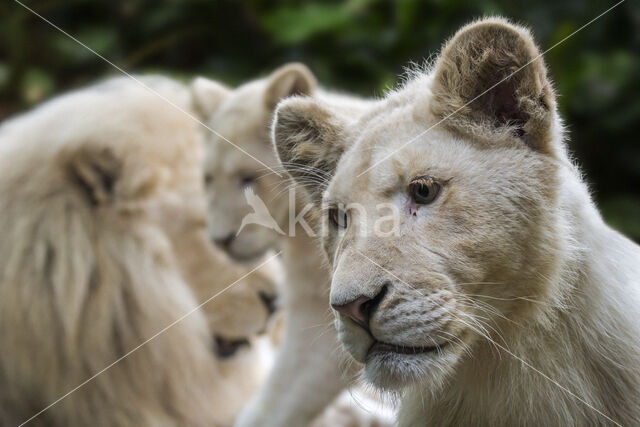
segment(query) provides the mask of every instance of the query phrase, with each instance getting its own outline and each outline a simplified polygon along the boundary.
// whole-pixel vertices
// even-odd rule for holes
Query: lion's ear
[[[294,97],[281,103],[276,110],[273,126],[273,139],[278,156],[282,164],[290,175],[309,192],[314,202],[319,203],[326,185],[335,171],[337,164],[345,149],[342,136],[345,125],[340,118],[333,114],[317,101],[311,98]]]
[[[98,149],[93,149],[90,147],[85,147],[71,155],[66,166],[71,181],[87,200],[89,204],[96,207],[106,205],[112,203],[115,198],[118,183],[122,169],[121,163],[110,149],[106,148]]]
[[[436,64],[432,91],[431,111],[447,125],[468,134],[507,132],[520,138],[535,149],[544,150],[549,140],[555,103],[554,96],[543,59],[529,31],[499,18],[489,18],[465,26],[445,45]]]
[[[210,117],[220,106],[231,93],[230,89],[222,84],[212,80],[202,77],[197,77],[191,84],[191,90],[193,97],[195,106],[200,113],[206,118]]]
[[[264,97],[265,105],[272,111],[281,100],[290,96],[299,95],[311,95],[316,85],[316,79],[310,70],[304,65],[300,63],[289,63],[275,70],[268,78],[268,82]]]

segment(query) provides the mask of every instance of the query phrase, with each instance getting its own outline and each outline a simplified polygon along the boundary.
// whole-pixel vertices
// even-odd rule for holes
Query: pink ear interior
[[[478,99],[477,102],[481,103],[497,120],[496,124],[501,125],[508,124],[516,126],[519,130],[520,136],[524,133],[523,128],[529,118],[529,114],[520,107],[516,92],[517,89],[513,78],[500,83]]]

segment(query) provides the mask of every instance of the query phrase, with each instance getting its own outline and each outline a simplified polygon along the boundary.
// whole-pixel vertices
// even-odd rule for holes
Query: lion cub
[[[326,185],[316,184],[310,194],[326,214],[322,241],[332,267],[331,303],[336,313],[340,340],[353,358],[364,365],[364,377],[378,388],[402,393],[399,425],[637,425],[640,419],[640,248],[604,224],[576,167],[570,161],[552,87],[544,63],[529,31],[497,17],[476,22],[461,29],[445,46],[433,67],[415,77],[361,116],[357,123],[347,121],[330,106],[316,99],[299,97],[283,101],[278,107],[272,134],[282,163],[295,179],[307,184],[311,173],[331,177]],[[373,226],[393,212],[382,228]]]
[[[286,316],[285,328],[274,366],[264,386],[239,416],[236,426],[308,426],[349,383],[352,375],[341,366],[343,355],[336,351],[339,345],[331,320],[328,297],[330,278],[324,257],[314,237],[305,228],[309,223],[292,221],[296,215],[302,215],[306,221],[313,222],[304,212],[304,199],[286,191],[289,181],[279,165],[269,137],[269,129],[277,103],[288,96],[304,94],[323,99],[340,109],[343,119],[356,118],[371,101],[326,92],[316,87],[316,79],[303,64],[292,63],[283,66],[264,78],[250,81],[233,90],[209,79],[197,78],[192,85],[195,100],[208,125],[220,134],[210,136],[204,168],[209,217],[208,223],[210,239],[236,260],[252,262],[271,250],[282,251],[284,276],[282,308]],[[275,227],[266,227],[256,224],[244,225],[243,219],[252,213],[249,197],[260,200]],[[353,404],[353,417],[363,419],[357,413],[360,408]],[[330,422],[330,418],[321,418],[319,422]]]
[[[243,273],[209,250],[201,185],[202,135],[195,121],[129,79],[114,79],[57,98],[0,126],[0,272],[0,384],[0,425],[16,425],[31,419],[38,426],[204,426],[227,425],[257,386],[258,362],[244,349],[232,360],[219,361],[219,337],[233,341],[264,329],[268,312],[258,293],[271,289],[266,279],[253,276],[242,279]],[[190,110],[191,96],[186,87],[166,79],[148,77],[141,80],[183,109]],[[188,315],[200,303],[236,281],[235,287]],[[239,301],[252,315],[236,308]]]

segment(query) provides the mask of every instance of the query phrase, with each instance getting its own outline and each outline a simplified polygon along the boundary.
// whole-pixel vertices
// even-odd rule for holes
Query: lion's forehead
[[[254,109],[243,106],[232,106],[215,114],[210,121],[210,126],[214,131],[211,133],[218,134],[218,133],[231,140],[240,140],[250,135],[265,134],[264,130],[268,124],[266,113],[261,109]]]
[[[239,144],[231,140],[234,144],[215,136],[207,142],[207,160],[205,166],[206,171],[213,174],[218,178],[235,176],[241,173],[256,172],[266,169],[251,157],[263,158],[265,157],[257,145],[249,143]],[[242,151],[237,148],[241,147]]]
[[[426,174],[447,180],[460,169],[464,167],[469,148],[468,144],[455,138],[441,126],[425,125],[403,115],[398,118],[394,115],[391,119],[365,126],[354,136],[356,140],[340,161],[329,189],[329,194],[338,198],[342,197],[351,198],[354,193],[365,192],[376,197],[385,198],[408,182],[413,176]]]
[[[266,134],[260,131],[265,125],[261,123],[251,123],[241,126],[237,126],[235,130],[226,132],[221,128],[207,138],[207,158],[206,167],[209,172],[213,172],[230,175],[235,175],[241,172],[255,171],[259,175],[263,175],[277,171],[278,163],[275,153]],[[211,122],[212,126],[217,122]]]

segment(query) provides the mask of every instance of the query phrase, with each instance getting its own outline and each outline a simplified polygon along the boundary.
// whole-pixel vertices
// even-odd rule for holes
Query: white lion
[[[285,99],[277,109],[273,134],[278,153],[291,175],[306,185],[310,173],[332,177],[327,185],[317,184],[311,195],[326,213],[324,247],[332,266],[331,304],[335,307],[340,340],[353,357],[364,365],[364,377],[380,389],[401,392],[400,425],[637,425],[640,421],[640,248],[604,224],[580,175],[569,159],[553,90],[539,52],[528,30],[493,17],[463,27],[444,47],[433,68],[419,73],[354,123],[327,104],[312,98]],[[397,208],[397,229],[375,233],[371,225],[389,213],[376,209],[383,203]]]
[[[209,216],[208,225],[211,239],[235,259],[245,261],[257,259],[270,250],[282,250],[285,275],[281,306],[286,314],[285,331],[275,362],[265,385],[240,415],[236,426],[308,426],[352,380],[352,374],[340,364],[343,359],[331,320],[328,295],[330,279],[325,260],[316,240],[307,234],[303,224],[291,222],[289,206],[296,207],[299,214],[304,202],[298,198],[291,200],[286,190],[288,180],[267,169],[260,161],[276,171],[280,169],[268,135],[275,106],[282,98],[297,94],[312,94],[327,100],[341,110],[343,118],[356,117],[370,101],[325,92],[316,88],[315,78],[303,64],[286,64],[267,77],[249,82],[233,90],[211,80],[198,77],[192,85],[195,100],[208,124],[219,135],[212,135],[207,145],[205,177]],[[361,409],[354,405],[350,415],[353,423],[384,422],[374,416],[359,417]],[[270,215],[277,227],[269,220],[244,221],[254,210],[263,217]],[[318,421],[328,423],[340,418],[332,415],[345,412],[337,409]],[[278,229],[295,236],[283,236]]]
[[[226,265],[220,254],[214,254],[208,243],[201,190],[202,134],[194,120],[129,79],[115,79],[59,97],[0,126],[0,272],[0,384],[0,425],[17,425],[37,414],[32,423],[51,426],[208,426],[229,424],[257,384],[260,366],[245,348],[237,349],[236,342],[264,329],[268,313],[259,293],[273,292],[265,278],[249,276],[204,307],[185,317],[202,301],[222,291],[247,271]],[[143,81],[182,109],[189,110],[191,101],[189,89],[167,79],[147,78]],[[221,361],[214,354],[222,344],[225,356],[237,351],[237,358]],[[149,344],[137,347],[151,337]]]

